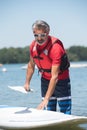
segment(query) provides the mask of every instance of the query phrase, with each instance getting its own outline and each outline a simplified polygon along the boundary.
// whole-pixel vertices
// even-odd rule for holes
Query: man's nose
[[[41,40],[42,39],[41,36],[38,36],[38,40]]]

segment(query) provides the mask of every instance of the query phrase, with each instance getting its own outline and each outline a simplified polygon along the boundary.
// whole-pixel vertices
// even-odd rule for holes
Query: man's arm
[[[30,59],[30,60],[28,64],[26,75],[26,79],[24,87],[26,91],[29,91],[30,87],[30,85],[29,87],[32,76],[34,72],[35,64],[31,56]]]
[[[52,76],[49,83],[48,89],[43,101],[41,103],[38,107],[38,109],[44,109],[44,107],[46,107],[50,98],[52,95],[54,91],[56,84],[58,80],[58,74],[60,70],[60,66],[52,66],[51,74]]]

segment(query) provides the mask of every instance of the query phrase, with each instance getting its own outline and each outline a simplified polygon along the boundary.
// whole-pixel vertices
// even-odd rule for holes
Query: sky
[[[0,49],[5,47],[9,48],[10,47],[24,47],[29,46],[34,38],[32,30],[32,24],[37,20],[43,20],[47,22],[50,26],[50,35],[54,36],[60,39],[63,43],[66,49],[74,45],[79,46],[86,46],[87,48],[87,0],[0,0]]]

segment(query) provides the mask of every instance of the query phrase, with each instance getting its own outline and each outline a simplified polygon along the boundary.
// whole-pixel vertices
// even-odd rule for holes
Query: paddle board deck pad
[[[38,110],[33,108],[19,107],[1,107],[0,110],[0,128],[7,129],[13,129],[11,130],[16,129],[29,129],[27,130],[32,129],[45,128],[49,126],[58,124],[74,120],[75,122],[75,120],[86,119],[87,121],[87,117],[77,116],[71,115],[67,115],[59,112],[55,112],[44,110]]]

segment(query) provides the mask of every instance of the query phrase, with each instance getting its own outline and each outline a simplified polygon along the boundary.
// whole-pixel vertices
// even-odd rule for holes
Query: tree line
[[[5,48],[0,49],[0,63],[4,64],[17,63],[28,63],[29,59],[30,52],[29,51],[29,46],[23,48],[22,47],[14,48],[15,47]],[[70,48],[66,49],[66,51],[70,61],[87,61],[87,47],[81,46],[71,46]]]
[[[21,47],[15,48],[12,47],[8,48],[4,48],[0,49],[0,63],[4,64],[17,63],[27,63],[29,60],[29,47],[19,48]]]

